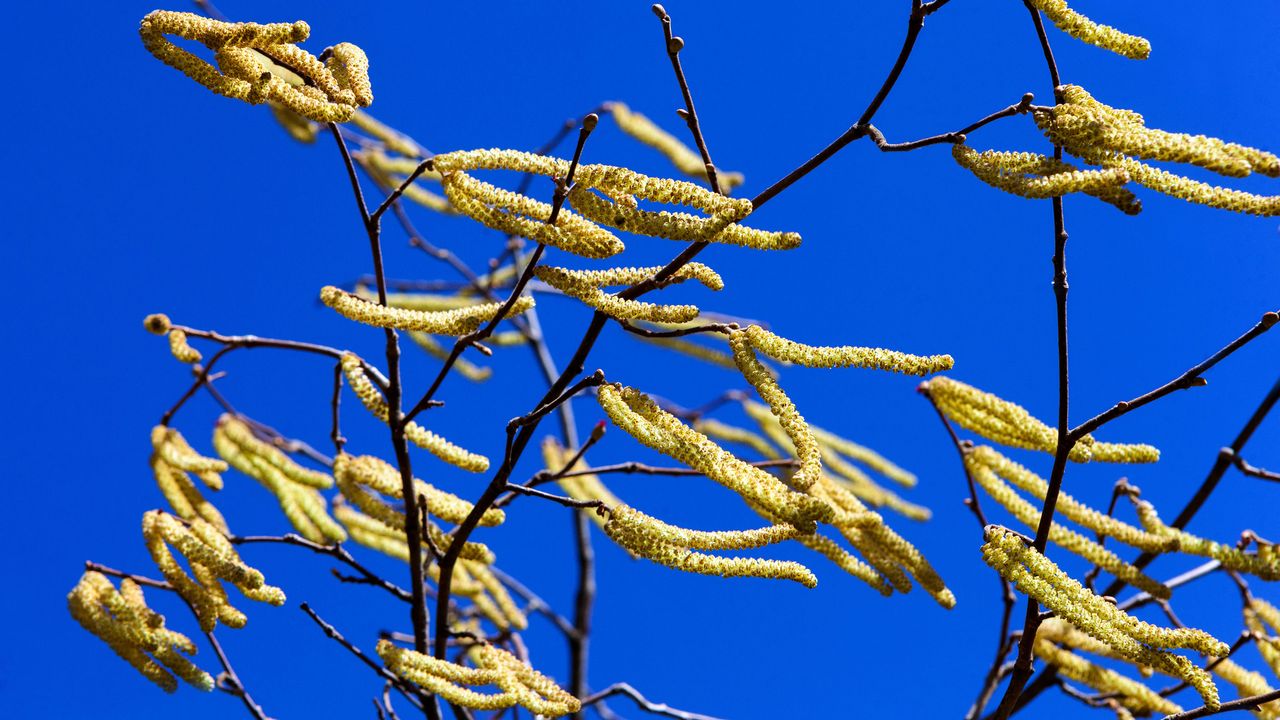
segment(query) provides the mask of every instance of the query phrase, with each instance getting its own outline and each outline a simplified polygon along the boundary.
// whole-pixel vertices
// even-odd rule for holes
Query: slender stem
[[[224,670],[218,679],[219,689],[239,698],[251,716],[257,720],[272,720],[253,698],[242,682],[232,666],[228,657],[213,632],[209,631],[204,633],[208,641]]]
[[[642,709],[650,713],[679,720],[718,720],[715,718],[708,716],[675,709],[665,704],[651,702],[633,687],[626,683],[617,683],[601,691],[584,698],[582,702],[583,707],[595,705],[608,698],[617,695],[622,695],[632,700]]]

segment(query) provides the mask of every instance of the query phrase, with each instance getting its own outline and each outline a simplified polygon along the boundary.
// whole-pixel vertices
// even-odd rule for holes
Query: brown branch
[[[257,720],[272,720],[263,709],[253,698],[246,688],[231,664],[229,659],[212,631],[204,633],[208,641],[224,670],[217,678],[217,687],[224,692],[239,698],[251,716]]]
[[[965,143],[967,135],[993,122],[1008,117],[1029,112],[1033,107],[1034,97],[1032,93],[1026,93],[1019,102],[991,114],[957,131],[932,136],[909,142],[897,143],[888,142],[882,132],[873,125],[868,124],[865,129],[867,134],[882,152],[906,152],[933,145],[946,143],[953,144]]]
[[[436,705],[434,698],[424,697],[422,693],[376,662],[342,635],[333,625],[327,622],[304,601],[299,607],[314,622],[321,628],[325,635],[339,644],[386,681],[406,698],[410,703],[421,709]]]
[[[295,534],[290,533],[282,536],[230,536],[230,541],[234,544],[273,543],[291,545],[308,549],[313,552],[335,558],[355,570],[366,583],[380,587],[400,600],[407,602],[413,602],[412,593],[384,579],[361,564],[341,545],[326,545],[313,542]]]
[[[164,590],[173,592],[177,592],[176,588],[168,582],[154,579],[122,571],[91,561],[85,561],[85,570],[102,574],[130,580],[141,586]]]
[[[718,720],[713,717],[675,709],[665,704],[652,702],[647,699],[638,691],[627,683],[616,683],[601,691],[584,698],[581,703],[583,707],[594,705],[610,697],[617,695],[622,695],[630,699],[643,710],[650,713],[679,720]]]

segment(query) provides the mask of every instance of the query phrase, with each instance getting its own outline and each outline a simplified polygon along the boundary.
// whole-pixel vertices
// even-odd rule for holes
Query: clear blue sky
[[[56,7],[21,2],[10,9],[11,108],[6,117],[4,236],[16,257],[4,316],[9,560],[0,607],[0,706],[9,717],[233,717],[243,709],[223,694],[163,696],[68,618],[63,599],[87,559],[155,575],[138,532],[142,512],[163,503],[147,470],[148,430],[188,383],[187,372],[140,323],[157,310],[194,327],[320,341],[379,357],[381,333],[341,321],[315,301],[321,285],[348,282],[369,269],[368,252],[334,146],[294,144],[263,109],[217,97],[149,57],[135,31],[151,4],[105,2]],[[910,498],[934,508],[932,522],[891,521],[932,560],[960,599],[954,612],[940,610],[921,592],[885,599],[816,558],[820,587],[685,575],[630,559],[597,533],[600,592],[590,674],[594,687],[626,679],[659,702],[725,717],[836,714],[958,717],[969,705],[992,654],[998,605],[953,449],[909,377],[791,369],[783,381],[809,420],[877,448],[922,477]],[[708,306],[758,319],[795,339],[954,354],[960,378],[1052,416],[1056,402],[1049,204],[1002,195],[955,166],[945,146],[889,156],[860,141],[760,211],[756,225],[802,232],[801,249],[770,255],[717,246],[703,256],[729,284]],[[356,42],[371,56],[376,115],[436,150],[484,147],[535,148],[565,120],[605,100],[620,100],[676,129],[679,98],[648,3],[226,3],[221,8],[237,19],[310,21],[313,50],[338,41]],[[1172,378],[1280,306],[1278,222],[1205,209],[1139,190],[1146,210],[1134,219],[1090,199],[1068,198],[1073,413],[1077,421]],[[713,154],[723,168],[745,172],[747,196],[765,187],[849,126],[878,87],[900,45],[909,3],[699,3],[667,2],[688,47],[683,56]],[[1065,78],[1168,129],[1200,132],[1276,150],[1279,8],[1265,0],[1230,3],[1081,3],[1079,9],[1152,40],[1152,59],[1134,63],[1050,32]],[[244,555],[290,594],[285,608],[246,604],[248,628],[218,632],[251,690],[276,717],[368,717],[381,683],[305,619],[295,605],[304,599],[367,649],[379,628],[406,628],[405,610],[371,589],[334,583],[323,560],[289,548],[251,548]],[[1033,91],[1045,103],[1052,96],[1032,29],[1022,3],[957,0],[929,19],[910,64],[875,123],[894,141],[956,129]],[[1067,491],[1100,505],[1122,473],[1172,516],[1277,376],[1280,337],[1265,337],[1213,370],[1207,385],[1115,422],[1103,439],[1152,442],[1165,452],[1155,467],[1071,467]],[[228,362],[222,388],[249,415],[321,444],[327,430],[328,364],[259,350]],[[485,386],[451,379],[432,418],[453,440],[499,457],[504,421],[527,410],[541,392],[526,352],[504,351]],[[570,607],[570,518],[565,508],[522,500],[505,529],[482,533],[506,567],[560,608]],[[742,380],[641,344],[610,327],[589,368],[691,406]],[[733,498],[702,480],[626,477],[610,483],[628,501],[669,520],[705,528],[741,527],[752,520]],[[1275,536],[1277,487],[1230,474],[1192,529],[1226,541],[1246,527]],[[239,533],[285,532],[274,501],[251,479],[233,475],[217,501]],[[1177,602],[1183,620],[1232,639],[1239,611],[1226,578],[1210,578]],[[411,209],[429,238],[480,264],[501,241],[494,232]],[[666,174],[666,164],[604,124],[586,158]],[[557,358],[566,358],[589,318],[582,306],[547,298],[543,316]],[[1045,150],[1029,118],[1012,119],[971,136],[975,148]],[[400,278],[447,277],[447,271],[387,231],[389,274]],[[526,637],[538,665],[563,680],[563,642],[538,620]],[[386,454],[384,432],[349,402],[345,418],[356,451]],[[464,495],[478,496],[485,480],[418,458],[421,476]],[[202,396],[179,416],[178,427],[204,449],[216,409]],[[1280,464],[1280,418],[1257,433],[1250,455],[1257,464]],[[678,249],[670,241],[633,241],[627,263],[662,263]],[[656,459],[614,431],[593,459]],[[438,364],[408,347],[407,385],[420,393]],[[175,599],[151,594],[176,628],[195,629]],[[1195,562],[1166,558],[1152,568],[1162,578]],[[1074,708],[1055,696],[1039,706],[1046,717]],[[590,401],[578,401],[583,428],[600,416]],[[1238,186],[1275,193],[1276,181],[1250,180]],[[1047,456],[1016,455],[1047,475]],[[532,453],[515,477],[538,470]]]

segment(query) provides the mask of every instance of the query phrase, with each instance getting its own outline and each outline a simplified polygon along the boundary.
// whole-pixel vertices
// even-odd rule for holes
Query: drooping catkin
[[[703,180],[708,178],[707,169],[700,154],[654,123],[646,116],[632,110],[622,102],[612,102],[607,104],[608,111],[623,132],[642,143],[651,147],[663,155],[679,170],[686,175]],[[744,182],[742,173],[721,171],[717,168],[717,180],[722,192],[728,193]]]
[[[1165,534],[1148,532],[1081,503],[1067,493],[1059,492],[1056,508],[1057,513],[1100,535],[1111,538],[1146,552],[1158,553],[1169,552],[1178,549],[1178,540]],[[1047,492],[1048,482],[1023,466],[1014,462],[988,446],[978,446],[966,455],[966,464],[972,468],[985,467],[997,476],[1039,499],[1043,500]]]
[[[934,377],[919,386],[937,407],[952,421],[990,440],[1006,446],[1040,451],[1052,454],[1057,450],[1058,432],[1036,418],[1020,406],[974,387],[947,377]],[[1103,452],[1096,458],[1092,449],[1100,444],[1089,434],[1078,439],[1068,455],[1069,460],[1077,462],[1099,461],[1103,462],[1150,463],[1159,460],[1159,450],[1149,445],[1133,444],[1103,444]]]
[[[1170,132],[1146,127],[1144,118],[1137,113],[1104,105],[1079,86],[1065,85],[1056,89],[1062,101],[1054,107],[1035,110],[1033,115],[1038,126],[1054,142],[1087,162],[1124,171],[1134,182],[1159,192],[1187,201],[1237,212],[1267,216],[1280,215],[1280,196],[1265,196],[1214,186],[1147,165],[1141,159],[1190,164],[1230,177],[1244,177],[1254,172],[1280,178],[1280,157],[1272,153],[1206,136]]]
[[[181,362],[189,364],[199,363],[202,359],[202,354],[188,343],[186,332],[178,328],[173,328],[168,331],[168,338],[170,350],[173,357]]]
[[[1150,44],[1146,39],[1125,33],[1109,26],[1097,23],[1070,8],[1065,0],[1030,0],[1029,4],[1046,15],[1054,25],[1067,34],[1083,42],[1115,53],[1127,58],[1140,60],[1149,58],[1151,48]]]
[[[1280,632],[1280,610],[1270,603],[1254,596],[1244,608],[1244,618],[1246,627],[1255,634],[1259,652],[1270,667],[1273,675],[1280,678],[1280,640],[1277,636]]]
[[[886,349],[848,346],[830,347],[809,346],[781,337],[757,325],[750,325],[740,331],[754,348],[777,360],[812,368],[842,368],[853,367],[885,370],[911,375],[925,375],[951,369],[955,362],[950,355],[919,356]]]
[[[456,357],[450,369],[465,378],[474,382],[484,382],[492,376],[492,368],[479,366],[463,357]],[[411,340],[428,354],[433,357],[443,361],[448,359],[451,354],[450,350],[444,346],[431,335],[421,332],[411,331],[409,335]]]
[[[642,320],[652,322],[687,322],[698,316],[699,310],[695,305],[664,305],[627,299],[602,291],[603,287],[638,283],[656,274],[661,267],[636,268],[630,267],[591,271],[540,265],[533,270],[538,279],[604,313],[619,320]],[[723,281],[717,273],[701,263],[693,262],[685,265],[668,279],[668,284],[694,279],[713,290],[723,289]]]
[[[963,144],[955,144],[952,151],[954,160],[985,183],[1011,194],[1026,198],[1037,199],[1056,197],[1077,192],[1095,197],[1116,207],[1127,214],[1137,214],[1141,209],[1141,204],[1134,195],[1122,187],[1132,179],[1123,168],[1108,168],[1100,170],[1080,170],[1069,164],[1051,157],[1033,153],[986,151],[980,153]]]
[[[347,538],[346,532],[326,511],[326,502],[318,490],[333,487],[334,479],[327,474],[301,466],[278,448],[259,438],[246,422],[231,414],[224,414],[215,426],[213,444],[221,456],[239,471],[255,479],[275,496],[285,516],[299,533],[309,540],[323,544],[344,542]]]
[[[226,596],[218,582],[224,580],[236,586],[247,597],[278,606],[285,602],[285,594],[278,588],[265,584],[261,572],[243,563],[235,549],[220,530],[200,519],[191,520],[187,524],[164,512],[156,510],[144,514],[142,528],[148,551],[162,573],[179,594],[190,604],[203,630],[207,632],[213,629],[218,619],[226,620],[226,615],[219,610],[226,605]],[[206,573],[206,582],[193,578],[180,566],[170,550],[170,545],[186,558],[193,571]]]
[[[602,483],[597,474],[582,474],[568,477],[560,477],[556,481],[569,497],[579,501],[600,501],[610,508],[623,503]],[[578,459],[571,468],[565,464],[574,459],[575,452],[562,446],[555,437],[549,436],[542,442],[542,451],[544,463],[548,473],[575,472],[589,469],[585,461]],[[603,529],[607,519],[594,512],[587,512],[587,517]]]
[[[67,596],[68,609],[73,618],[84,628],[101,639],[118,655],[151,681],[167,692],[177,691],[177,677],[204,691],[210,691],[215,687],[213,678],[186,659],[197,652],[196,646],[187,636],[164,627],[165,618],[146,606],[141,587],[129,579],[122,580],[119,592],[106,576],[94,571],[87,571]]]
[[[405,437],[416,445],[428,451],[445,462],[471,472],[485,472],[489,466],[489,460],[484,456],[472,453],[448,441],[414,422],[405,423]],[[368,378],[359,358],[351,353],[344,353],[341,362],[343,371],[349,386],[369,411],[383,422],[388,422],[389,410],[383,396]]]
[[[1148,532],[1175,539],[1180,552],[1214,559],[1220,562],[1225,569],[1250,574],[1267,581],[1280,580],[1280,554],[1275,545],[1260,543],[1256,552],[1250,553],[1243,549],[1203,538],[1165,524],[1150,502],[1130,497],[1140,521]]]
[[[1144,714],[1152,713],[1169,714],[1181,712],[1181,707],[1139,682],[1096,664],[1068,650],[1057,647],[1049,640],[1038,635],[1033,646],[1035,655],[1056,667],[1060,675],[1081,683],[1101,693],[1117,696],[1121,704],[1127,709]]]
[[[1207,707],[1217,709],[1219,702],[1217,690],[1207,672],[1191,663],[1187,658],[1167,652],[1165,648],[1185,648],[1213,656],[1226,655],[1227,645],[1200,630],[1185,628],[1162,628],[1143,622],[1124,612],[1069,577],[1045,556],[1024,544],[1018,536],[999,526],[987,526],[986,541],[982,548],[984,561],[1018,589],[1085,633],[1109,646],[1119,655],[1138,664],[1147,665],[1184,680],[1198,691]]]
[[[150,466],[159,488],[177,516],[187,520],[201,518],[229,534],[229,528],[223,516],[217,508],[205,498],[186,472],[168,463],[157,453],[153,453],[150,459]]]
[[[761,250],[788,250],[799,246],[802,240],[798,233],[759,230],[732,222],[730,215],[702,216],[684,212],[654,211],[640,208],[629,194],[630,202],[622,202],[609,198],[613,194],[619,194],[618,189],[606,186],[597,189],[603,196],[580,184],[576,184],[568,196],[573,208],[583,217],[600,224],[636,234],[688,242],[703,241],[751,248]]]
[[[730,346],[735,362],[745,378],[755,389],[757,393],[766,403],[791,442],[800,465],[791,476],[791,485],[803,491],[812,486],[822,472],[821,455],[818,444],[803,417],[775,379],[766,371],[756,355],[748,331],[733,331],[730,336]]]
[[[1248,670],[1227,657],[1216,661],[1211,671],[1235,687],[1240,698],[1269,694],[1274,690],[1260,673]],[[1280,701],[1273,701],[1259,706],[1254,715],[1262,720],[1277,720],[1280,716]]]
[[[359,48],[346,42],[331,47],[327,63],[293,45],[308,38],[310,28],[305,22],[264,24],[224,22],[189,13],[156,10],[143,17],[139,31],[144,46],[154,56],[217,94],[255,104],[269,102],[317,122],[345,122],[351,118],[356,108],[369,105],[373,99],[368,73],[368,59]],[[218,67],[179,47],[168,39],[170,35],[199,42],[214,52]]]
[[[421,172],[413,183],[404,184],[409,176],[417,172],[417,167],[421,161],[404,158],[392,158],[380,149],[371,149],[353,152],[352,157],[374,180],[374,182],[388,191],[403,186],[402,197],[429,209],[444,214],[454,214],[458,212],[445,197],[423,187],[426,182],[440,180],[439,175],[429,171]]]
[[[698,552],[693,548],[726,550],[758,547],[794,537],[800,532],[790,525],[777,525],[756,530],[713,532],[693,531],[668,525],[624,505],[613,507],[604,529],[607,535],[621,546],[640,556],[671,568],[699,574],[727,577],[752,577],[793,580],[809,588],[817,587],[817,579],[809,569],[796,562],[744,557],[725,557]]]
[[[475,331],[495,317],[505,303],[499,302],[473,304],[451,310],[435,311],[425,311],[383,306],[333,286],[327,286],[322,289],[320,297],[324,304],[350,320],[377,327],[444,335],[461,336]],[[504,317],[509,318],[525,312],[535,306],[533,296],[525,295],[516,300]]]
[[[417,142],[410,137],[386,125],[362,110],[356,110],[349,122],[361,131],[382,143],[387,150],[410,158],[418,158],[425,157],[427,153]]]
[[[834,515],[833,508],[820,500],[792,490],[771,474],[747,464],[657,406],[651,399],[633,388],[607,384],[599,388],[597,399],[612,422],[646,446],[670,456],[763,508],[779,521],[790,523],[804,531],[811,532],[819,520],[830,520]]]
[[[1085,559],[1127,583],[1160,598],[1169,598],[1170,588],[1151,578],[1100,544],[1055,522],[1050,529],[1049,541]],[[1007,474],[1012,474],[999,457],[991,457],[994,453],[988,448],[982,448],[989,452],[980,453],[976,450],[966,454],[965,461],[968,471],[978,485],[1022,523],[1032,528],[1036,527],[1040,519],[1041,511],[1016,493],[1002,478],[994,468],[1001,468]],[[1093,518],[1079,513],[1073,513],[1078,517]],[[1076,505],[1072,499],[1067,504]],[[1106,524],[1098,522],[1099,527]]]
[[[494,711],[520,706],[539,716],[558,717],[578,712],[581,708],[581,702],[546,677],[505,651],[488,644],[476,645],[469,654],[478,667],[468,667],[398,647],[388,640],[381,640],[377,646],[377,653],[392,672],[453,704],[475,710]],[[498,686],[500,693],[481,693],[464,686],[478,687],[487,685]]]

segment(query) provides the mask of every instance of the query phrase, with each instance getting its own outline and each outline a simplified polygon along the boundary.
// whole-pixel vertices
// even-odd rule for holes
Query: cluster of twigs
[[[1139,114],[1103,104],[1060,78],[1043,18],[1078,39],[1139,60],[1151,52],[1146,40],[1088,20],[1059,0],[1025,0],[1055,92],[1055,105],[1037,106],[1032,94],[959,130],[893,144],[871,123],[909,60],[926,19],[950,2],[911,0],[906,38],[885,80],[855,123],[822,150],[750,200],[728,195],[744,178],[716,167],[704,138],[669,14],[655,4],[694,149],[620,102],[606,103],[565,125],[538,151],[480,150],[436,154],[363,111],[373,100],[367,57],[347,42],[313,55],[295,45],[310,34],[306,23],[229,23],[207,2],[202,15],[157,11],[143,20],[142,39],[154,56],[221,95],[269,107],[292,138],[313,143],[326,131],[337,144],[369,245],[374,273],[351,287],[325,286],[320,300],[346,319],[382,330],[386,369],[341,348],[291,340],[225,335],[149,315],[146,329],[167,337],[173,357],[192,366],[195,379],[154,428],[152,469],[173,513],[154,510],[144,516],[144,537],[164,581],[91,563],[69,599],[74,617],[147,677],[171,692],[179,679],[237,696],[254,718],[266,718],[213,636],[215,625],[243,628],[249,619],[229,602],[224,582],[254,600],[283,605],[285,594],[239,558],[237,546],[271,542],[306,549],[345,565],[337,580],[376,587],[408,605],[411,633],[387,632],[369,654],[304,603],[300,606],[322,631],[372,670],[384,686],[374,705],[378,717],[397,717],[391,692],[429,718],[440,718],[442,701],[460,719],[484,711],[577,716],[589,707],[611,718],[605,699],[623,695],[650,713],[689,720],[705,717],[652,702],[624,682],[592,693],[586,667],[595,590],[590,524],[633,554],[679,570],[713,575],[782,578],[816,586],[816,573],[800,563],[722,554],[796,541],[887,595],[920,585],[944,608],[957,599],[917,549],[887,523],[881,511],[924,522],[930,513],[872,477],[910,489],[917,478],[872,450],[808,423],[784,391],[773,363],[818,368],[859,367],[925,376],[952,369],[950,355],[918,356],[878,348],[807,345],[776,335],[756,322],[640,299],[687,279],[718,291],[726,281],[696,259],[711,242],[764,250],[794,249],[799,235],[745,227],[743,220],[852,142],[865,137],[886,153],[950,144],[956,161],[985,183],[1019,196],[1051,200],[1060,400],[1054,426],[1040,421],[1015,404],[945,376],[921,383],[963,461],[970,507],[983,530],[983,558],[999,574],[1003,610],[996,655],[967,718],[1005,720],[1050,687],[1124,718],[1158,712],[1185,719],[1243,708],[1280,718],[1280,692],[1229,658],[1251,642],[1280,673],[1280,611],[1252,593],[1246,578],[1280,580],[1277,546],[1246,530],[1234,547],[1185,532],[1229,468],[1274,482],[1280,475],[1245,462],[1243,447],[1280,397],[1278,382],[1178,516],[1168,524],[1123,480],[1104,513],[1061,492],[1068,462],[1155,463],[1160,451],[1149,445],[1098,441],[1093,434],[1112,421],[1176,391],[1204,385],[1203,374],[1277,323],[1276,312],[1167,384],[1113,407],[1074,427],[1069,424],[1065,194],[1084,193],[1132,214],[1142,210],[1129,182],[1192,202],[1261,216],[1280,213],[1276,199],[1208,186],[1154,167],[1145,161],[1188,163],[1231,177],[1280,174],[1280,157],[1230,142],[1152,129]],[[237,411],[215,385],[223,357],[253,347],[327,357],[333,371],[331,456]],[[426,426],[450,375],[482,383],[492,371],[462,356],[520,344],[530,349],[548,390],[531,409],[509,422],[499,462],[460,447]],[[472,534],[501,524],[521,496],[551,501],[573,509],[578,591],[568,618],[495,564],[495,554]],[[735,390],[691,411],[584,369],[610,324],[653,344],[740,371],[761,402]],[[628,505],[606,486],[603,476],[625,473],[705,476],[731,490],[767,522],[760,528],[710,531],[676,527]],[[1245,632],[1231,645],[1182,624],[1168,601],[1174,589],[1221,571],[1241,589]],[[216,493],[231,468],[262,483],[298,534],[237,536],[192,478]],[[481,273],[417,232],[403,202],[472,219],[507,236],[500,252]],[[621,167],[582,163],[587,140],[605,113],[629,136],[665,155],[688,180],[649,177]],[[676,468],[629,463],[590,467],[586,455],[606,435],[604,422],[580,439],[571,400],[591,392],[614,426],[679,463]],[[394,217],[414,246],[451,267],[458,281],[396,283],[383,263],[383,220]],[[591,320],[568,363],[557,364],[543,338],[535,297],[572,297],[591,310]],[[625,251],[620,233],[686,243],[665,266],[580,269],[544,264],[547,250],[599,261]],[[196,646],[145,604],[142,587],[175,593],[188,605],[224,668],[215,680],[187,659]],[[994,121],[1029,114],[1053,144],[1053,154],[972,150],[967,137]],[[393,461],[348,453],[340,422],[344,386],[388,429]],[[547,620],[566,637],[570,664],[564,686],[531,665],[521,634],[533,617]],[[411,444],[464,471],[493,475],[473,501],[414,478]],[[216,458],[200,455],[171,424],[180,409],[202,389],[226,412],[212,432]],[[402,378],[400,339],[405,333],[442,365],[416,401]],[[954,424],[998,444],[1053,455],[1047,480],[988,447],[958,437]],[[546,469],[522,483],[511,478],[544,419],[556,415],[561,433],[541,442]],[[348,540],[407,562],[407,587],[377,575],[348,550]],[[1157,555],[1178,552],[1207,559],[1197,570],[1160,582],[1143,571]],[[1036,532],[1032,538],[991,523],[979,499],[979,488]],[[1065,574],[1046,556],[1050,541],[1095,565],[1082,583]],[[1108,662],[1171,675],[1181,682],[1159,692],[1104,665]],[[1165,611],[1173,627],[1151,626],[1128,613],[1151,603]],[[738,427],[709,415],[735,403],[758,428]],[[493,169],[524,174],[514,192],[479,178]],[[1168,698],[1187,687],[1197,689],[1204,705],[1186,712]],[[214,54],[214,65],[168,40],[169,35],[201,43]],[[1022,629],[1011,629],[1016,590],[1029,597]],[[526,194],[539,175],[552,181],[549,204]],[[1132,499],[1140,527],[1114,517],[1120,498]],[[568,161],[549,155],[577,129],[576,144]],[[1238,688],[1240,699],[1222,702],[1214,676]],[[1108,538],[1141,551],[1132,562],[1105,545]],[[384,195],[371,205],[361,173]],[[1093,586],[1101,571],[1116,579],[1100,593]],[[1063,517],[1092,532],[1094,539],[1059,524]],[[1066,152],[1097,169],[1081,169],[1063,160]],[[1131,584],[1139,593],[1118,603],[1115,595]],[[1005,693],[990,715],[983,716],[1003,682]],[[1203,664],[1172,650],[1199,652]],[[217,348],[207,359],[193,343]],[[1032,679],[1035,658],[1046,666]]]

